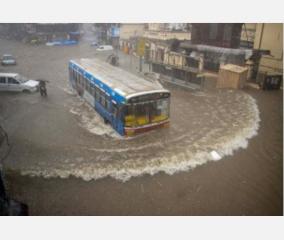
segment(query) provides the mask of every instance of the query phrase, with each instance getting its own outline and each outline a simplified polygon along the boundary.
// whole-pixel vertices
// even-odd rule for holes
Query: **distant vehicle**
[[[12,65],[16,65],[16,60],[12,55],[8,54],[4,54],[1,59],[1,63],[3,66]]]
[[[46,46],[68,46],[77,45],[78,43],[78,41],[72,40],[59,40],[57,41],[48,42],[47,41]]]
[[[96,50],[99,51],[106,51],[113,50],[113,47],[110,45],[101,45],[97,47]]]
[[[95,47],[99,47],[99,46],[98,42],[95,41],[91,43],[91,46]]]
[[[113,66],[108,63],[100,61],[96,59],[80,59],[69,61],[69,78],[71,86],[76,90],[78,94],[88,102],[103,118],[105,122],[110,124],[120,135],[127,136],[131,136],[154,129],[169,126],[170,96],[170,92],[156,82],[151,82],[121,69]]]
[[[7,91],[26,92],[34,92],[38,90],[39,82],[34,80],[29,80],[19,74],[15,73],[0,73],[0,91]]]

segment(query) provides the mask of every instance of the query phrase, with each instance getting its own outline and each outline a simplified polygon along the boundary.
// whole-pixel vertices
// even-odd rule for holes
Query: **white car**
[[[16,65],[16,60],[12,55],[8,54],[5,54],[2,56],[1,63],[3,66],[12,65]]]
[[[34,80],[29,80],[19,74],[15,73],[0,73],[0,91],[8,91],[25,92],[29,93],[30,92],[34,92],[38,90],[39,82]]]
[[[96,50],[98,51],[102,51],[113,50],[113,47],[110,45],[101,45],[97,47]]]

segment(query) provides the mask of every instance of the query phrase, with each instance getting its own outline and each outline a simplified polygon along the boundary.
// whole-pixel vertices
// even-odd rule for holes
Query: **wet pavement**
[[[17,57],[18,65],[4,69],[20,73],[32,79],[42,78],[51,81],[48,85],[48,99],[41,98],[39,94],[21,94],[1,93],[0,98],[1,123],[8,132],[13,146],[10,154],[4,163],[7,173],[8,185],[12,195],[30,205],[32,214],[117,215],[131,214],[138,215],[152,214],[195,215],[244,214],[259,215],[263,214],[274,215],[282,214],[282,130],[281,113],[282,93],[278,92],[273,95],[268,93],[224,90],[205,92],[192,91],[169,85],[163,85],[171,91],[171,124],[169,128],[151,132],[131,139],[124,139],[119,136],[83,101],[71,92],[68,85],[68,60],[73,58],[88,57],[97,57],[105,60],[109,53],[97,53],[87,42],[77,46],[59,47],[31,46],[16,42],[0,40],[0,53],[11,53]],[[256,136],[259,126],[265,125],[258,108],[259,102],[268,105],[263,99],[276,102],[271,108],[275,108],[275,118],[271,120],[267,109],[262,110],[275,131],[271,138],[274,142],[273,151],[265,143],[261,143],[262,149],[252,148],[251,142],[263,141],[270,133],[266,132]],[[138,67],[138,59],[120,53],[121,67],[136,73]],[[222,156],[222,160],[212,162],[211,150],[215,150]],[[22,177],[18,173],[29,176]],[[56,177],[67,178],[63,180]]]

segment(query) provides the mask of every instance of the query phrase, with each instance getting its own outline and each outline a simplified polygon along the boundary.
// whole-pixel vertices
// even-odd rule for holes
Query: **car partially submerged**
[[[16,65],[16,59],[10,54],[4,54],[1,59],[1,63],[3,66],[12,65]]]
[[[10,91],[21,92],[25,92],[30,93],[28,92],[33,92],[37,91],[39,86],[39,82],[35,80],[30,80],[19,74],[15,73],[0,73],[0,91]]]

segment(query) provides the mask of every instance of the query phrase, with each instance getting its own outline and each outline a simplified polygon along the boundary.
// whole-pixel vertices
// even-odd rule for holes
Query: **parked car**
[[[98,42],[94,41],[91,43],[92,48],[93,47],[97,47],[95,48],[99,47],[99,46]]]
[[[26,92],[34,92],[38,90],[39,82],[34,80],[30,80],[24,77],[19,74],[15,73],[0,73],[0,91],[7,91]]]
[[[97,47],[96,50],[98,51],[102,51],[113,50],[113,47],[110,45],[101,45]]]
[[[16,65],[16,60],[12,55],[8,54],[4,54],[1,59],[1,63],[3,66],[12,65]]]

